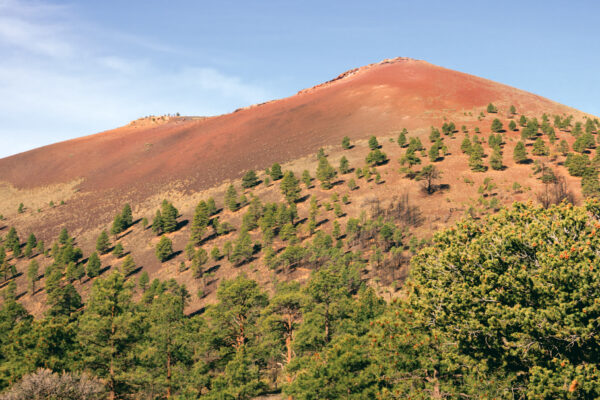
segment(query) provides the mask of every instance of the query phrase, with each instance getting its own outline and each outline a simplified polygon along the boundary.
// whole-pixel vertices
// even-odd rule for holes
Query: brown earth
[[[315,187],[303,190],[303,195],[313,195],[323,204],[331,201],[331,193],[348,194],[351,203],[342,206],[345,216],[338,218],[321,206],[319,228],[330,233],[335,219],[339,220],[343,229],[348,218],[358,216],[374,198],[385,202],[407,192],[424,215],[423,223],[411,231],[418,237],[426,237],[434,230],[460,218],[472,207],[480,214],[486,213],[478,189],[486,177],[492,178],[497,188],[486,196],[496,196],[502,205],[517,200],[534,200],[541,186],[530,165],[512,162],[513,147],[520,138],[520,132],[505,132],[504,171],[470,172],[467,157],[460,150],[463,132],[443,139],[450,152],[435,165],[443,171],[442,181],[448,188],[430,196],[420,191],[420,184],[400,173],[398,161],[405,150],[391,141],[402,128],[407,128],[410,136],[418,136],[428,149],[430,126],[440,127],[444,121],[453,121],[459,130],[464,124],[472,135],[477,126],[486,140],[492,119],[498,117],[507,127],[509,106],[514,104],[520,114],[540,119],[542,113],[574,115],[576,121],[583,121],[583,113],[532,94],[503,85],[415,60],[395,59],[350,71],[329,82],[303,91],[292,97],[246,108],[227,115],[207,118],[179,117],[141,119],[121,128],[41,148],[0,160],[0,212],[8,219],[0,224],[0,234],[6,234],[7,226],[16,226],[23,242],[31,231],[50,245],[62,227],[67,227],[87,256],[94,250],[95,240],[101,229],[108,229],[111,220],[126,200],[132,203],[135,219],[151,218],[163,198],[173,201],[182,214],[181,220],[190,222],[198,200],[213,196],[221,207],[225,187],[232,181],[239,190],[239,177],[248,169],[262,170],[276,161],[299,176],[305,168],[315,175],[317,149],[324,146],[332,165],[337,167],[342,154],[349,159],[351,168],[363,167],[368,148],[365,139],[375,134],[391,162],[378,168],[383,182],[359,180],[352,174],[341,176],[339,184],[329,191]],[[187,284],[192,293],[203,287],[208,296],[202,300],[195,297],[188,311],[194,311],[213,301],[218,280],[243,272],[268,287],[281,278],[280,272],[266,269],[260,259],[238,269],[226,261],[208,263],[215,275],[206,282],[193,279],[190,271],[178,272],[183,253],[161,265],[154,255],[154,246],[159,239],[138,222],[118,239],[151,278],[174,278]],[[45,293],[39,290],[34,296],[26,293],[26,260],[19,260],[16,268],[23,274],[16,278],[24,303],[33,313],[43,309]],[[264,201],[283,201],[278,182],[248,190]],[[182,251],[189,237],[189,225],[171,234],[175,251]],[[565,159],[552,148],[552,157],[533,157],[551,163],[561,176],[568,176],[561,162]],[[245,209],[237,212],[223,211],[219,219],[238,227]],[[207,251],[237,237],[236,232],[208,241],[204,246]],[[305,280],[310,270],[300,268],[287,273],[286,279]],[[123,261],[106,254],[102,259],[104,267],[116,267]],[[500,109],[498,114],[479,117],[490,101]],[[346,135],[352,139],[354,149],[342,150],[339,141]],[[308,215],[309,200],[297,205],[301,219]],[[569,188],[579,193],[579,178],[567,177]],[[349,191],[347,181],[354,177],[359,185],[357,190]],[[38,255],[41,272],[52,260]],[[85,295],[90,285],[85,281],[75,286]],[[556,131],[559,139],[574,140],[569,133]],[[19,215],[16,208],[21,201],[25,204],[25,212]],[[515,192],[511,187],[517,181],[525,190]],[[485,144],[486,162],[487,166],[491,149]],[[378,277],[369,269],[365,274],[369,279]],[[302,228],[299,237],[310,240]],[[260,232],[255,232],[252,239],[260,240]],[[49,200],[57,205],[49,208]]]

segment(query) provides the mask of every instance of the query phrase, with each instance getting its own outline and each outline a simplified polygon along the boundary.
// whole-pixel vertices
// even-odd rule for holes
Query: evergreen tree
[[[123,224],[124,229],[126,229],[133,225],[133,221],[132,210],[129,204],[130,203],[126,203],[123,208],[122,210],[121,217]]]
[[[350,169],[348,159],[344,156],[341,157],[340,162],[339,170],[341,174],[346,174],[350,172]]]
[[[429,151],[429,158],[431,162],[434,162],[438,160],[440,156],[439,151],[440,153],[440,147],[438,143],[438,142],[434,143],[433,143]]]
[[[239,209],[238,196],[234,186],[232,185],[233,184],[229,185],[227,190],[225,194],[225,205],[233,212],[237,211]],[[271,172],[272,174],[272,169]]]
[[[154,234],[159,235],[163,233],[164,232],[162,215],[160,211],[161,210],[157,210],[154,218],[153,219],[152,226],[152,230]]]
[[[126,277],[133,273],[133,272],[136,268],[136,265],[131,255],[127,255],[124,260],[120,267],[120,272],[124,275],[122,276]]]
[[[508,126],[510,131],[516,131],[517,129],[517,125],[514,120],[512,120],[510,121]]]
[[[342,148],[345,150],[347,150],[351,148],[350,139],[348,136],[344,136],[342,140]]]
[[[199,246],[202,242],[203,237],[210,220],[210,212],[207,203],[201,200],[196,207],[193,218],[190,230],[190,242],[194,245]]]
[[[58,240],[60,244],[65,245],[69,240],[69,236],[68,232],[66,228],[62,228],[59,235]]]
[[[542,138],[537,138],[533,145],[532,154],[535,155],[540,156],[544,156],[549,155],[549,150]]]
[[[429,164],[422,169],[416,176],[416,181],[422,181],[423,185],[423,189],[429,194],[433,193],[436,188],[435,182],[440,179],[442,174],[440,170],[433,165]]]
[[[558,147],[558,151],[564,156],[566,156],[569,152],[569,146],[566,140],[564,139],[562,139],[559,143]]]
[[[180,286],[173,280],[167,282],[166,287],[153,299],[144,317],[144,321],[148,328],[145,332],[141,346],[143,350],[140,356],[141,362],[144,367],[145,376],[143,380],[149,383],[162,393],[161,398],[171,398],[177,390],[190,378],[186,372],[187,368],[191,363],[193,354],[193,340],[184,311],[190,296],[184,285]]]
[[[310,188],[312,184],[312,179],[308,170],[304,170],[302,174],[302,180],[306,188]]]
[[[106,254],[110,248],[110,239],[108,238],[108,234],[104,229],[100,234],[96,240],[96,251],[97,249],[100,254]]]
[[[29,288],[31,295],[35,294],[35,285],[38,279],[39,275],[39,266],[36,260],[34,258],[29,264],[27,272],[27,276],[29,284]]]
[[[177,230],[177,218],[179,214],[178,210],[169,202],[167,200],[163,200],[161,208],[161,212],[162,228],[164,232],[168,233],[173,232]]]
[[[497,119],[494,119],[491,125],[491,131],[496,133],[502,131],[503,127],[503,126],[500,120],[496,118]]]
[[[500,147],[495,147],[491,156],[490,161],[490,167],[494,170],[502,170],[503,166],[502,158],[502,154],[499,148]]]
[[[196,251],[192,260],[191,268],[193,273],[193,277],[197,279],[202,277],[204,272],[202,267],[208,262],[208,255],[205,249],[200,248]]]
[[[371,136],[368,141],[368,145],[371,150],[374,150],[379,148],[379,144],[376,137],[375,136]]]
[[[114,248],[112,253],[116,258],[120,258],[123,256],[124,250],[124,249],[120,242],[117,242]]]
[[[250,236],[247,231],[242,231],[235,242],[232,252],[231,257],[231,261],[235,264],[240,265],[250,260],[253,254],[253,247],[252,242]]]
[[[471,141],[468,134],[467,134],[463,140],[461,144],[461,151],[466,154],[470,154],[472,147]]]
[[[159,242],[157,243],[155,253],[159,261],[162,262],[166,261],[173,253],[172,244],[171,240],[165,236],[161,236]]]
[[[519,124],[521,127],[525,127],[527,123],[527,118],[523,115],[522,114],[519,120]]]
[[[482,158],[484,154],[483,148],[480,143],[475,143],[472,148],[469,159],[469,166],[472,171],[479,172],[483,172],[487,169],[483,164]]]
[[[335,170],[329,163],[326,157],[319,158],[319,162],[316,175],[321,182],[322,188],[327,189],[331,189],[333,186],[332,181],[336,176],[337,174]]]
[[[84,351],[82,363],[85,368],[91,371],[97,376],[105,380],[109,394],[110,399],[119,398],[130,391],[131,379],[135,359],[131,353],[140,334],[140,327],[139,320],[135,315],[132,299],[132,285],[124,280],[123,274],[114,272],[105,279],[100,279],[95,281],[84,312],[80,320],[78,336]]]
[[[101,264],[100,258],[99,258],[97,252],[93,252],[89,257],[86,269],[87,276],[91,279],[95,278],[96,277],[100,274]]]
[[[516,145],[514,149],[513,156],[514,161],[517,163],[523,163],[527,161],[528,160],[526,148],[524,142],[520,141],[516,144]]]
[[[242,181],[242,187],[246,189],[249,188],[253,187],[259,184],[260,182],[254,170],[250,170],[243,176]]]
[[[438,129],[432,126],[431,129],[431,131],[429,137],[430,142],[435,143],[433,142],[437,142],[440,138],[441,137],[440,132]]]
[[[142,289],[142,292],[145,292],[147,290],[149,281],[149,277],[147,271],[143,271],[140,276],[139,279],[138,283],[140,288]]]
[[[497,107],[495,106],[491,103],[489,103],[487,107],[487,112],[490,113],[497,113],[498,111]]]
[[[286,171],[282,180],[280,187],[282,193],[286,199],[289,204],[295,203],[299,198],[301,191],[300,187],[299,182],[294,175],[293,171]]]
[[[400,147],[405,147],[407,144],[407,136],[406,138],[407,133],[408,133],[406,129],[403,129],[400,133],[397,139],[397,142]]]
[[[276,181],[282,178],[283,177],[283,173],[280,164],[276,163],[274,163],[271,168],[270,171],[271,180]]]
[[[516,109],[514,105],[511,105],[509,111],[511,115],[515,115],[517,113],[516,110]]]

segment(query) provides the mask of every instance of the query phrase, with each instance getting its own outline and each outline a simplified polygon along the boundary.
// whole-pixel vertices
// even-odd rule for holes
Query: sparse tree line
[[[13,284],[5,287],[0,312],[0,377],[1,399],[50,398],[107,398],[248,399],[274,391],[298,399],[323,398],[457,398],[461,397],[518,398],[598,398],[600,383],[594,321],[600,318],[600,270],[595,267],[600,246],[600,203],[590,199],[583,208],[564,204],[546,209],[520,203],[487,218],[484,224],[468,219],[436,234],[432,243],[413,257],[410,275],[400,296],[387,303],[363,283],[361,273],[367,262],[359,251],[342,251],[317,232],[312,245],[321,249],[308,283],[279,283],[271,295],[244,275],[221,281],[216,302],[199,315],[188,316],[183,312],[190,296],[185,286],[172,281],[137,282],[117,270],[95,281],[85,305],[68,284],[57,285],[45,315],[34,320],[18,302]],[[347,230],[353,241],[375,240],[381,253],[392,253],[403,232],[388,223],[358,219]],[[55,255],[64,263],[79,257],[68,234]],[[404,202],[387,209],[373,203],[374,215],[406,215],[411,207]]]

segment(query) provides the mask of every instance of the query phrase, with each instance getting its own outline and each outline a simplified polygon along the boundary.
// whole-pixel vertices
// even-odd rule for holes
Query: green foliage
[[[136,269],[136,265],[134,261],[132,256],[130,254],[125,257],[125,258],[123,262],[120,267],[120,272],[126,277],[133,273]]]
[[[168,202],[167,200],[163,200],[161,208],[162,231],[168,233],[176,231],[178,223],[177,220],[179,214],[178,210],[174,207],[172,203]]]
[[[234,244],[230,259],[230,261],[237,265],[243,264],[247,262],[252,258],[253,252],[253,247],[250,235],[246,231],[242,231],[236,240]]]
[[[441,137],[440,131],[436,128],[432,126],[431,129],[431,131],[429,137],[430,142],[433,142],[431,143],[438,141]]]
[[[119,242],[117,242],[114,248],[112,253],[115,257],[120,258],[123,256],[124,250],[124,249],[121,243]]]
[[[345,150],[347,150],[351,148],[350,138],[348,136],[344,136],[342,140],[342,148]]]
[[[205,231],[209,223],[211,214],[208,206],[205,201],[200,201],[196,207],[195,210],[190,230],[190,241],[192,244],[197,246],[201,244],[202,242]]]
[[[587,149],[591,149],[595,147],[595,139],[592,133],[586,133],[578,136],[573,145],[573,150],[579,153],[584,153]]]
[[[103,230],[98,237],[96,243],[96,250],[101,254],[106,254],[110,248],[110,240],[106,231],[107,230]]]
[[[511,120],[509,123],[508,127],[510,131],[516,131],[517,129],[517,125],[514,120]]]
[[[346,174],[350,172],[350,169],[348,159],[344,156],[342,156],[342,157],[340,160],[339,170],[341,174]]]
[[[513,156],[514,161],[517,163],[523,163],[527,161],[528,159],[526,148],[524,142],[520,141],[516,144],[516,145],[514,149]]]
[[[260,182],[254,170],[250,170],[246,172],[242,178],[242,187],[246,189],[251,188],[259,184]]]
[[[162,236],[156,246],[155,253],[159,261],[162,262],[166,261],[173,253],[172,244],[171,240],[167,236]]]
[[[482,158],[484,154],[483,148],[480,143],[476,142],[472,147],[469,157],[469,166],[472,171],[477,172],[485,172],[486,168],[483,164]]]
[[[368,145],[371,150],[374,150],[379,148],[379,144],[376,137],[375,136],[371,136],[368,141]]]
[[[295,203],[300,197],[301,190],[298,179],[297,179],[292,171],[286,171],[281,182],[280,187],[282,193],[286,199],[289,204]]]
[[[511,105],[509,109],[509,113],[512,115],[515,115],[517,113],[516,109],[514,105]]]
[[[487,107],[487,112],[490,113],[497,113],[498,111],[497,107],[495,106],[491,103],[489,103]]]
[[[471,141],[468,134],[467,134],[463,140],[461,144],[461,151],[466,154],[470,154],[472,147]]]
[[[320,157],[316,174],[317,179],[321,182],[321,187],[325,189],[331,189],[333,186],[332,180],[336,177],[337,173],[333,167],[329,163],[326,157]]]
[[[310,188],[312,184],[312,179],[308,170],[304,170],[302,174],[302,181],[306,187],[306,188]]]
[[[370,166],[375,166],[383,164],[387,161],[387,157],[385,153],[384,153],[378,149],[374,149],[376,150],[372,150],[367,156],[366,159],[366,163]]]
[[[545,156],[549,155],[549,150],[542,138],[538,137],[534,143],[533,146],[532,150],[532,154],[538,156]]]
[[[502,152],[500,151],[499,147],[495,147],[490,158],[490,167],[494,170],[502,170],[503,168]]]
[[[101,266],[101,261],[96,252],[93,252],[88,259],[88,262],[86,268],[86,272],[87,276],[91,279],[96,277],[99,275]]]
[[[233,184],[230,184],[227,189],[224,200],[225,204],[230,211],[234,212],[238,210],[240,206],[238,201],[238,197],[237,192],[234,187]]]
[[[279,163],[274,163],[270,169],[270,171],[269,173],[273,181],[276,181],[282,178],[283,177],[283,173],[281,167]]]
[[[566,159],[564,164],[567,168],[570,175],[573,176],[579,177],[583,176],[586,172],[590,164],[590,161],[587,155],[583,154],[579,155],[571,153],[569,153]]]
[[[569,146],[566,140],[564,139],[562,139],[559,143],[558,148],[559,152],[564,156],[566,156],[569,152]]]
[[[503,125],[499,119],[496,118],[492,121],[491,126],[491,131],[497,133],[497,132],[501,132],[503,129]]]
[[[398,136],[397,141],[398,145],[401,147],[405,147],[407,144],[407,135],[408,133],[406,129],[404,128],[400,133]]]

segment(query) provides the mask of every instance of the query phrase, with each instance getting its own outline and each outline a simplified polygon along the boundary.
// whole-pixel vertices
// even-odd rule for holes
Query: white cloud
[[[184,65],[168,69],[156,58],[164,54],[174,55],[178,51],[167,45],[128,34],[112,31],[102,35],[102,28],[86,25],[87,32],[76,31],[76,18],[68,7],[56,7],[41,3],[26,3],[10,0],[0,0],[0,54],[6,54],[0,61],[0,157],[53,142],[112,128],[144,115],[181,112],[190,115],[212,115],[232,111],[236,108],[270,99],[269,93],[257,86],[213,68],[202,65]],[[134,47],[154,50],[142,51],[143,57],[134,56],[123,50],[123,41]],[[105,39],[100,43],[95,36]]]

